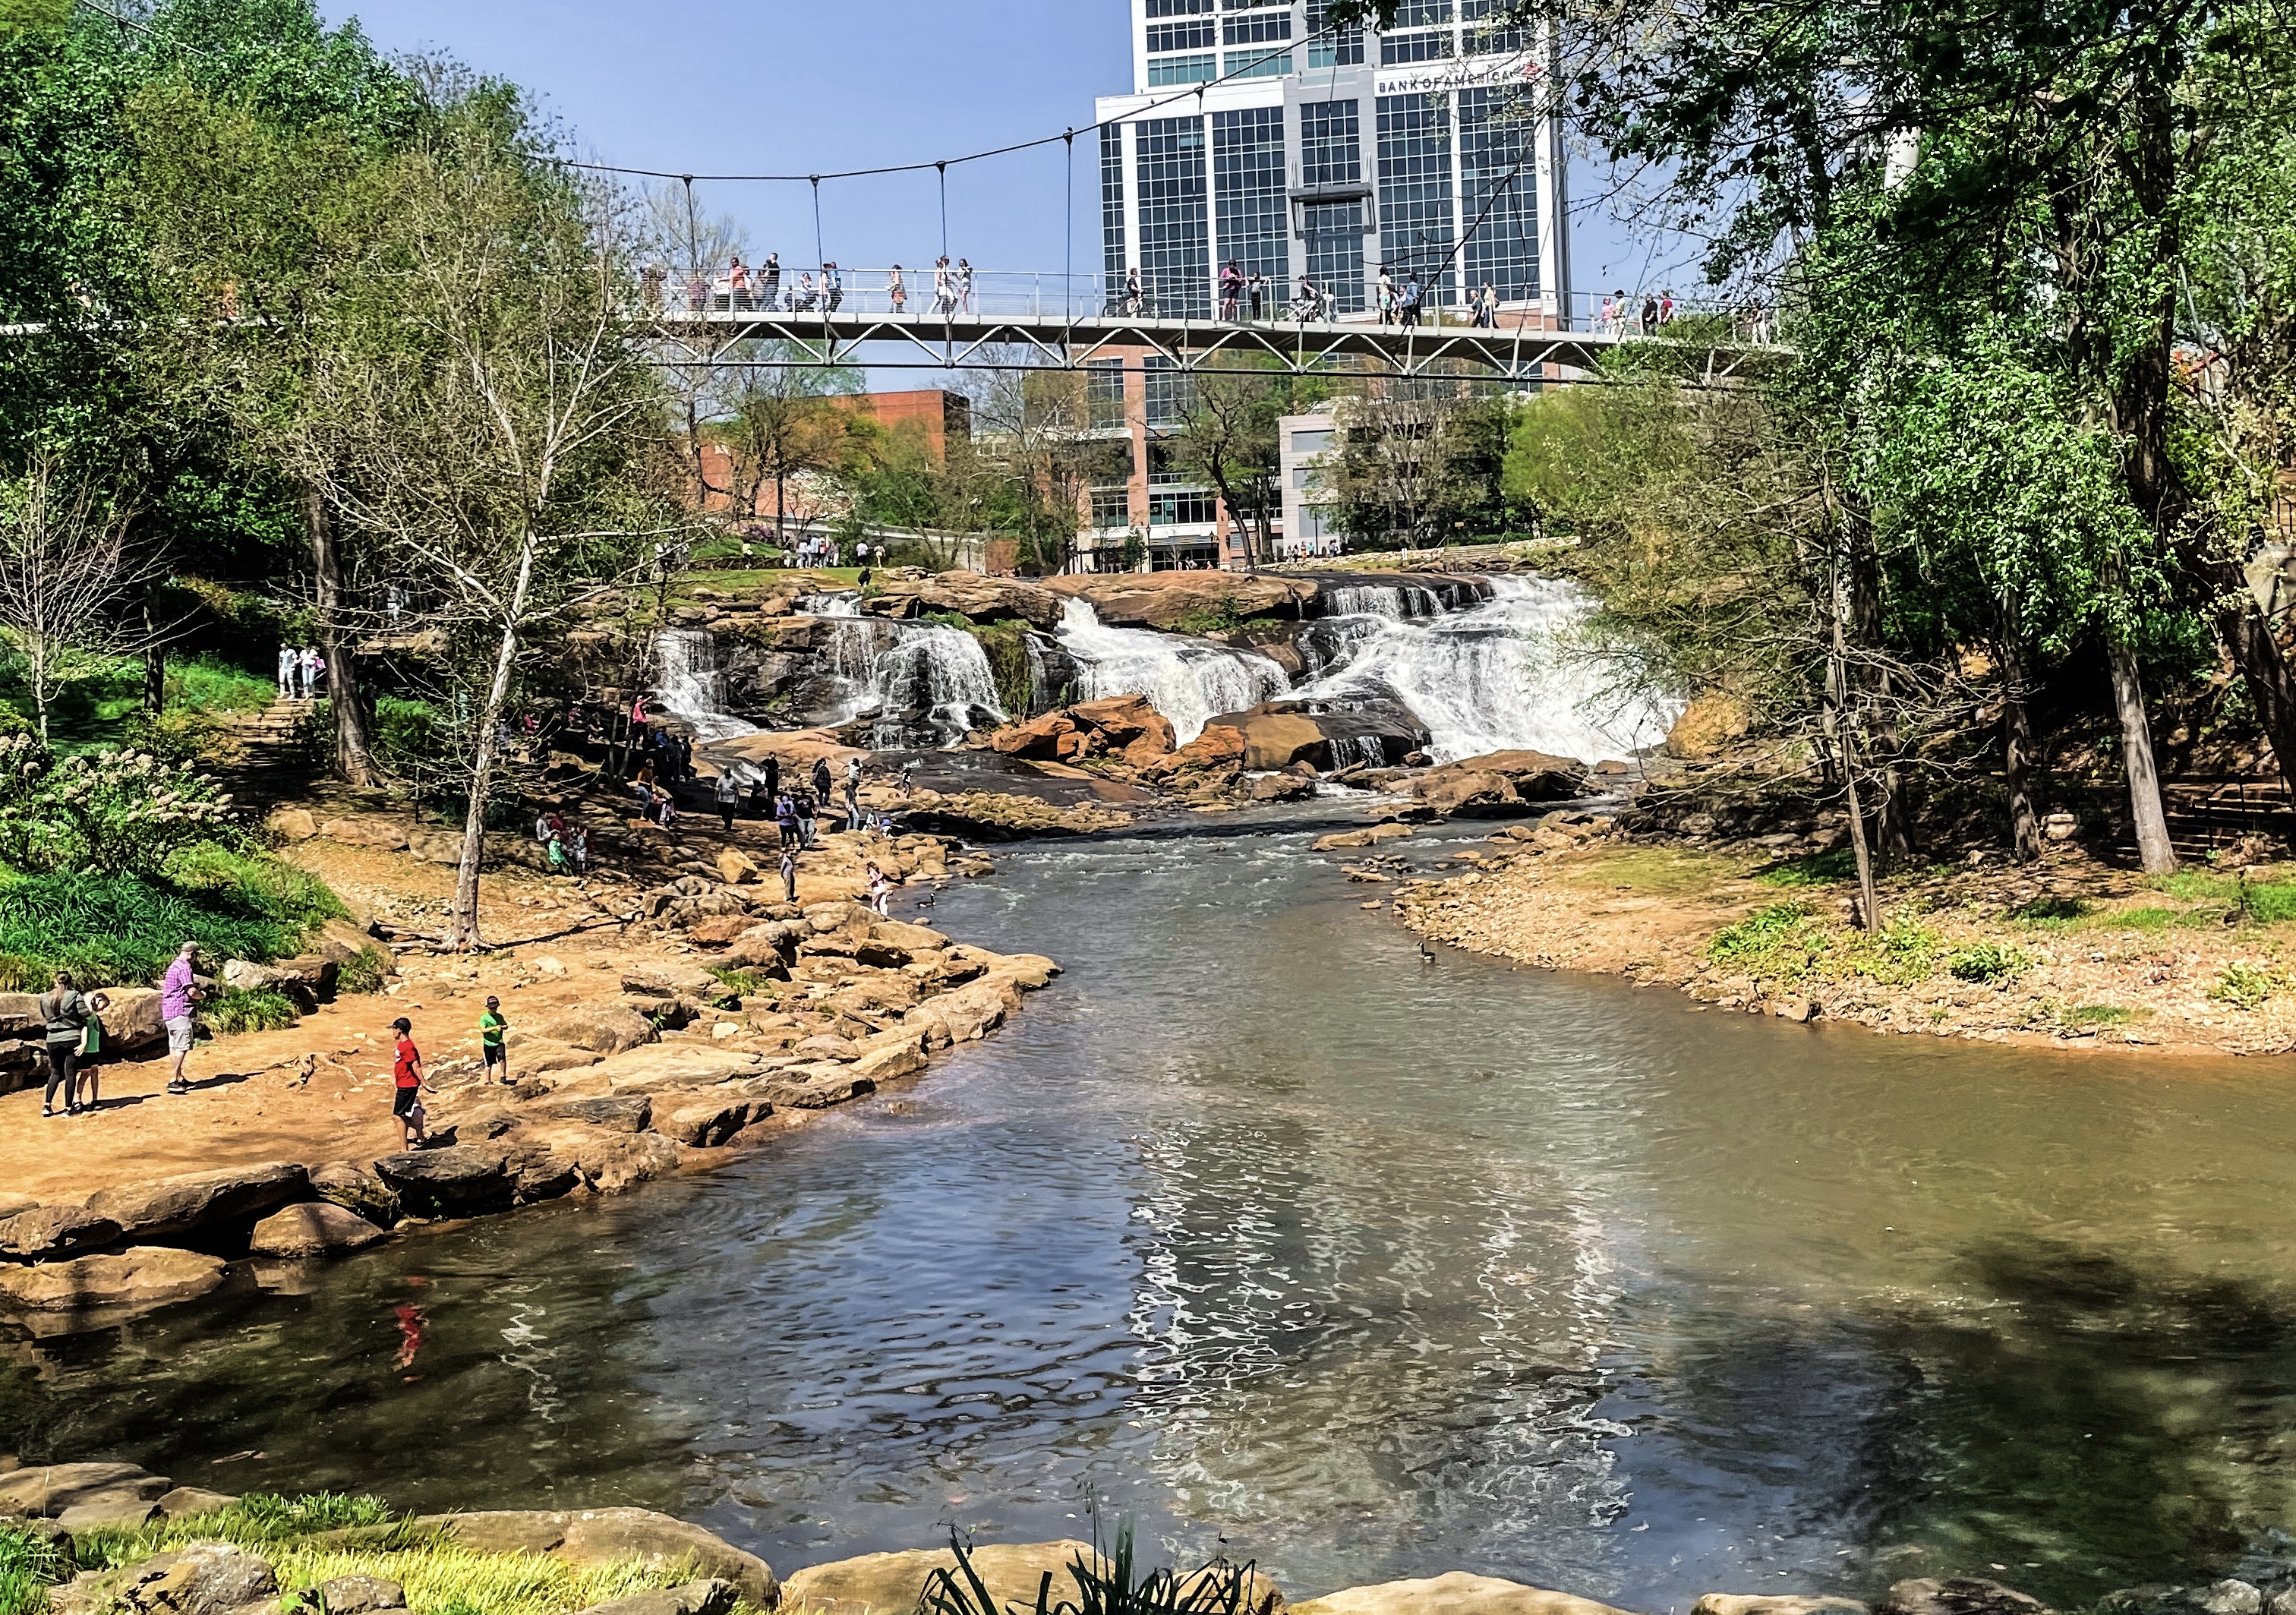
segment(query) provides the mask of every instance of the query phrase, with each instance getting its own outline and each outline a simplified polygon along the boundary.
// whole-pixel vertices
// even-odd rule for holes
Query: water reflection
[[[1303,1591],[1464,1566],[1663,1610],[1711,1589],[1868,1592],[1904,1573],[1995,1573],[2066,1606],[2118,1585],[2234,1570],[2291,1518],[2281,1461],[2292,1410],[2285,1145],[2295,1115],[2273,1066],[2052,1058],[1691,1012],[1679,998],[1452,956],[1432,970],[1296,838],[1007,851],[999,881],[945,894],[935,914],[962,934],[1062,956],[1072,971],[1006,1033],[938,1070],[906,1115],[841,1114],[734,1171],[394,1243],[308,1276],[301,1295],[237,1291],[99,1337],[0,1348],[0,1447],[32,1457],[112,1453],[221,1484],[373,1488],[410,1506],[630,1502],[688,1511],[786,1567],[933,1538],[943,1521],[1031,1538],[1075,1531],[1084,1484],[1184,1555],[1228,1541]]]

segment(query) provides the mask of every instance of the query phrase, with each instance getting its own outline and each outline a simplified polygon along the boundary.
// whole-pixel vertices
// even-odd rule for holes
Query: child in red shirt
[[[422,1058],[411,1037],[411,1021],[403,1016],[392,1021],[392,1029],[397,1035],[393,1068],[395,1085],[393,1113],[401,1128],[402,1151],[413,1151],[424,1142],[419,1095],[424,1085]]]

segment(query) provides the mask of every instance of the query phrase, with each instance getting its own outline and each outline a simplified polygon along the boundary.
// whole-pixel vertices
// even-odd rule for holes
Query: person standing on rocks
[[[784,792],[776,797],[774,809],[782,847],[786,849],[796,846],[797,824],[793,795]]]
[[[825,758],[816,758],[813,765],[810,775],[813,791],[817,799],[825,801],[831,799],[832,792],[831,770]]]
[[[512,1083],[504,1038],[509,1023],[501,1013],[498,996],[489,996],[479,1021],[485,1075],[505,1085]]]
[[[422,1057],[412,1037],[411,1021],[402,1015],[390,1024],[395,1036],[393,1070],[394,1083],[393,1115],[400,1126],[402,1152],[410,1152],[424,1142],[420,1095],[425,1085]]]
[[[764,762],[763,788],[766,801],[770,804],[781,795],[781,762],[777,756],[768,756]]]
[[[111,1005],[106,994],[99,992],[88,997],[89,1012],[80,1051],[78,1076],[81,1098],[80,1108],[85,1114],[100,1109],[100,1081],[103,1039],[105,1033],[101,1016]]]
[[[730,768],[721,768],[714,783],[713,792],[715,804],[726,834],[732,835],[735,814],[741,804],[740,783]]]
[[[849,833],[858,833],[864,827],[861,813],[857,799],[862,776],[862,766],[858,758],[849,758],[844,788],[844,797]]]
[[[801,787],[794,794],[793,803],[800,850],[812,850],[814,844],[818,808],[818,799],[814,791]]]
[[[69,971],[56,971],[52,991],[40,1000],[39,1008],[46,1030],[45,1049],[49,1069],[43,1100],[43,1118],[78,1114],[81,1108],[78,1099],[77,1068],[89,1016],[89,1009]],[[56,1107],[56,1096],[61,1087],[64,1104],[61,1112]]]
[[[797,901],[797,855],[795,848],[784,840],[780,857],[780,872],[785,891],[785,901],[793,904]]]
[[[173,1063],[166,1091],[173,1095],[189,1092],[185,1064],[193,1042],[193,1007],[198,996],[195,965],[198,943],[187,940],[182,944],[177,956],[165,974],[161,984],[161,1014],[168,1037],[168,1046]]]
[[[885,873],[874,861],[866,864],[865,872],[870,905],[879,917],[889,917],[890,882]]]

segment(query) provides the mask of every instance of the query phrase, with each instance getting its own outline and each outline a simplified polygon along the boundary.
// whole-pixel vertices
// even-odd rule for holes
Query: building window
[[[1151,86],[1213,81],[1218,76],[1214,55],[1206,54],[1150,59],[1148,78]]]
[[[1146,0],[1145,15],[1151,19],[1176,16],[1187,16],[1211,12],[1214,9],[1213,0]]]
[[[1207,490],[1181,490],[1166,492],[1152,492],[1150,496],[1150,526],[1154,527],[1193,525],[1208,525],[1215,521],[1217,514],[1216,495]]]
[[[1283,77],[1292,72],[1292,54],[1287,51],[1269,54],[1263,51],[1226,53],[1223,63],[1223,76],[1230,78]]]
[[[1395,15],[1389,27],[1397,29],[1439,25],[1453,20],[1453,0],[1399,0]]]
[[[1168,428],[1182,423],[1193,406],[1193,378],[1169,359],[1152,355],[1144,361],[1146,422],[1152,427]],[[1169,455],[1151,454],[1151,480],[1156,480],[1161,472],[1169,480]]]
[[[1308,188],[1360,184],[1362,177],[1358,102],[1353,100],[1301,104],[1300,109],[1301,140],[1301,184]]]
[[[1101,182],[1103,218],[1103,272],[1108,302],[1112,306],[1119,297],[1128,267],[1124,212],[1124,176],[1121,126],[1109,124],[1099,127]]]
[[[1212,114],[1214,193],[1221,263],[1234,262],[1243,275],[1259,273],[1275,282],[1278,302],[1289,280],[1286,164],[1283,107],[1274,106]]]
[[[1464,89],[1456,96],[1462,215],[1472,229],[1464,254],[1467,285],[1477,290],[1488,281],[1502,300],[1523,299],[1538,295],[1538,209],[1532,120],[1517,93],[1496,88]]]
[[[1091,428],[1121,427],[1124,423],[1124,363],[1120,360],[1087,362],[1084,368],[1086,421]]]
[[[1450,30],[1382,36],[1381,42],[1381,65],[1395,65],[1447,59],[1452,56],[1454,39]]]
[[[1146,31],[1146,48],[1150,53],[1208,50],[1218,43],[1218,27],[1211,20],[1150,26]]]
[[[1378,179],[1382,264],[1399,289],[1413,277],[1421,283],[1425,302],[1431,307],[1454,301],[1454,281],[1446,266],[1455,239],[1449,119],[1443,100],[1425,94],[1380,98],[1377,102]]]
[[[1210,318],[1211,271],[1203,119],[1190,117],[1142,121],[1135,126],[1140,266],[1144,291],[1158,314],[1167,317]]]
[[[1310,69],[1363,64],[1365,58],[1364,33],[1359,27],[1337,28],[1326,37],[1328,0],[1308,0],[1306,20],[1306,32],[1311,37],[1306,53]]]
[[[1469,23],[1486,22],[1486,26],[1469,28],[1464,36],[1464,54],[1516,53],[1525,48],[1525,30],[1521,27],[1487,22],[1499,8],[1494,0],[1462,0],[1460,10],[1462,19]]]
[[[1286,536],[1305,538],[1319,538],[1330,536],[1337,530],[1329,522],[1326,507],[1319,504],[1303,503],[1299,507],[1299,532]]]
[[[1122,486],[1109,488],[1095,488],[1090,490],[1092,526],[1103,529],[1125,528],[1130,525],[1128,488]]]
[[[1363,241],[1366,233],[1363,204],[1359,200],[1341,202],[1304,204],[1301,210],[1307,276],[1329,299],[1332,313],[1357,313],[1365,307]]]
[[[1292,452],[1296,456],[1308,456],[1326,452],[1331,447],[1335,434],[1333,429],[1295,430],[1291,435]]]
[[[1292,39],[1292,16],[1287,11],[1226,18],[1223,23],[1223,44],[1232,45],[1285,41]]]

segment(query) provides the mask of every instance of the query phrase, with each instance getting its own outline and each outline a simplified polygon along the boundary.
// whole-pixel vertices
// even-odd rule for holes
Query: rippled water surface
[[[2129,1582],[2230,1572],[2296,1522],[2287,1475],[2296,1375],[2287,1064],[2045,1056],[1691,1012],[1681,997],[1453,955],[1423,968],[1413,943],[1293,835],[1007,850],[996,878],[943,895],[931,919],[972,939],[1060,956],[1070,971],[1004,1032],[938,1064],[900,1115],[859,1106],[720,1174],[413,1237],[310,1275],[294,1295],[242,1288],[101,1336],[0,1345],[0,1447],[33,1457],[116,1455],[231,1489],[362,1487],[421,1507],[632,1502],[686,1512],[790,1567],[932,1538],[949,1522],[1021,1540],[1077,1531],[1086,1488],[1185,1557],[1228,1543],[1301,1592],[1464,1566],[1665,1611],[1708,1590],[1866,1591],[1906,1573],[1990,1573],[2064,1603]]]

